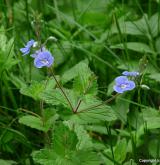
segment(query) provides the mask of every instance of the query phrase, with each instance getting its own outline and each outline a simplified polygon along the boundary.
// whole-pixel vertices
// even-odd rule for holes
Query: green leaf
[[[113,121],[117,119],[115,113],[111,107],[104,104],[100,101],[94,97],[90,96],[91,95],[86,95],[83,102],[81,104],[78,110],[78,113],[75,114],[71,116],[71,120],[75,122],[76,123],[81,123],[85,124],[90,123],[99,123],[103,121]],[[96,106],[100,104],[102,104],[103,105],[96,107]]]
[[[6,160],[0,159],[0,164],[3,165],[11,165],[18,164],[14,161],[10,160]]]
[[[41,164],[42,165],[53,165],[53,163],[56,163],[57,155],[52,149],[42,149],[39,151],[34,151],[32,154],[33,160],[37,163]]]
[[[95,95],[97,94],[97,83],[96,78],[89,68],[86,60],[84,61],[82,61],[74,66],[63,74],[62,77],[62,83],[66,83],[74,79],[73,88],[73,90],[77,93],[81,95],[87,93]]]
[[[76,134],[72,131],[68,130],[70,129],[65,126],[66,125],[60,124],[55,130],[55,132],[53,132],[53,147],[55,152],[59,155],[61,155],[65,157],[65,155],[71,151],[74,151],[76,149],[77,139]]]
[[[78,140],[78,142],[76,146],[77,150],[86,149],[91,149],[92,145],[93,145],[92,142],[91,138],[87,132],[84,128],[84,126],[82,125],[76,124],[71,121],[64,121],[64,124],[68,126],[70,129],[71,130],[72,130],[76,133]]]
[[[121,139],[116,146],[114,152],[115,160],[120,163],[121,163],[125,160],[127,152],[126,153],[127,147],[127,143],[126,139]]]
[[[132,159],[129,161],[124,163],[124,165],[137,165],[133,159]]]
[[[77,142],[76,148],[79,150],[84,149],[88,149],[92,147],[92,143],[91,138],[87,132],[82,125],[80,125],[76,124],[74,129],[78,139],[78,144]]]
[[[130,50],[142,53],[149,53],[154,54],[154,52],[147,44],[138,42],[127,42],[126,45],[126,47]],[[125,49],[124,44],[117,44],[110,47],[113,49]]]
[[[160,112],[158,110],[151,108],[147,108],[149,109],[144,109],[142,110],[144,121],[145,122],[146,122],[147,129],[153,129],[160,128],[160,123],[159,125],[160,121]]]
[[[145,135],[145,131],[146,129],[150,130],[160,128],[160,112],[158,110],[151,108],[144,108],[146,109],[142,109],[143,123],[140,124],[142,125],[140,125],[138,130],[137,131],[137,139],[139,139],[144,133]]]
[[[114,109],[117,116],[124,124],[127,122],[127,114],[129,111],[129,105],[130,103],[126,101],[120,99],[122,98],[123,99],[125,97],[127,97],[129,100],[130,96],[131,95],[127,95],[127,92],[125,95],[121,95],[117,97],[116,102],[117,103],[113,106],[113,110]]]
[[[100,134],[103,134],[108,135],[107,129],[106,126],[95,124],[91,124],[93,125],[86,125],[85,128],[89,131],[96,132]]]
[[[112,107],[106,106],[102,106],[98,108],[93,108],[93,109],[81,112],[78,113],[73,115],[71,118],[71,120],[73,120],[75,122],[83,124],[92,123],[99,123],[103,121],[113,121],[117,119],[114,112],[112,111],[114,110],[110,108]]]
[[[160,153],[158,152],[157,152],[160,148],[159,143],[159,139],[150,139],[148,149],[149,147],[149,152],[152,157],[160,157]]]
[[[26,85],[26,84],[22,77],[21,78],[16,76],[17,75],[11,74],[10,75],[10,81],[19,89],[27,86]]]
[[[73,163],[75,165],[97,165],[101,164],[100,158],[99,157],[97,153],[89,150],[80,150],[76,152],[75,153],[73,156],[75,160]]]
[[[32,153],[33,160],[37,163],[44,165],[54,165],[52,164],[59,165],[79,165],[83,164],[92,165],[96,165],[100,163],[99,156],[98,158],[97,154],[90,150],[77,150],[77,142],[78,142],[76,134],[63,124],[60,124],[55,130],[53,133],[53,143],[50,149],[46,148],[39,151],[36,151]],[[82,131],[81,129],[77,132],[81,132]]]
[[[7,38],[5,34],[6,33],[1,32],[3,33],[0,33],[0,67],[1,65],[0,70],[0,77],[4,71],[6,71],[10,70],[13,66],[19,62],[19,60],[15,59],[14,56],[15,55],[14,52],[14,39],[12,38],[9,40],[7,40]],[[6,31],[3,29],[2,27],[2,31]]]
[[[158,35],[159,21],[159,15],[160,14],[156,13],[154,15],[153,14],[149,20],[149,25],[151,32],[152,36],[155,37]]]
[[[56,115],[51,114],[53,115],[49,117],[46,117],[46,119],[39,118],[31,115],[22,116],[19,120],[20,123],[30,127],[33,128],[34,128],[41,131],[47,132],[51,127],[57,119],[58,117],[58,115],[54,114]]]
[[[65,107],[70,109],[69,103],[67,101],[62,92],[59,88],[55,88],[57,89],[53,89],[52,92],[45,92],[45,91],[41,94],[40,98],[41,96],[41,100],[42,98],[46,103],[54,105],[63,105]],[[76,101],[78,100],[75,100],[76,98],[72,90],[70,90],[63,88],[64,91],[71,102],[74,106],[75,106],[77,102]]]
[[[55,86],[56,84],[54,80],[52,79],[54,78],[51,78],[45,81],[40,82],[34,81],[33,80],[30,86],[28,86],[22,87],[20,91],[21,93],[21,94],[31,97],[36,100],[40,100],[41,99],[40,94],[41,96],[42,92],[52,92],[52,90]]]
[[[82,61],[77,64],[68,70],[64,72],[64,73],[61,78],[62,83],[64,84],[72,80],[76,77],[78,76],[78,72],[80,71],[82,67],[86,67],[88,65],[88,61],[87,60],[83,60],[85,61]]]
[[[82,66],[80,70],[77,71],[78,75],[74,80],[73,86],[73,90],[77,93],[82,94],[89,94],[96,95],[97,93],[97,85],[96,78],[92,72],[90,70],[87,65],[83,65],[85,66]]]
[[[85,151],[81,150],[76,152],[72,152],[68,154],[65,155],[65,157],[63,157],[54,152],[54,150],[50,149],[42,149],[39,151],[34,151],[32,154],[33,160],[37,163],[41,164],[42,165],[75,165],[95,165],[100,164],[100,160],[96,153],[95,153],[91,151]]]
[[[150,74],[149,77],[154,80],[158,82],[160,82],[160,73],[156,72],[158,73],[153,72],[155,73]]]
[[[158,13],[157,13],[153,15],[152,16],[149,20],[148,17],[148,15],[144,14],[142,18],[138,20],[134,21],[124,21],[124,19],[123,18],[118,20],[119,26],[122,34],[135,35],[137,36],[138,35],[144,36],[150,39],[151,38],[149,28],[151,31],[151,33],[153,37],[157,36],[158,32]],[[113,25],[111,29],[112,34],[117,33],[115,34],[119,33],[119,32],[116,25]]]

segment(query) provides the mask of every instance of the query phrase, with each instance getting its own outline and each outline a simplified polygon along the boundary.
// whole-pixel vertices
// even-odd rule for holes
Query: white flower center
[[[119,86],[123,89],[124,89],[128,86],[126,84],[122,84]]]
[[[42,59],[41,62],[45,65],[47,65],[49,63],[46,59]]]

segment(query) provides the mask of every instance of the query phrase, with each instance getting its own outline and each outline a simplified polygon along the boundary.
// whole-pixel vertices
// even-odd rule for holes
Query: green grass
[[[0,164],[13,165],[15,162],[20,165],[34,165],[38,164],[47,165],[75,164],[94,165],[104,164],[105,165],[136,165],[140,164],[139,159],[158,159],[160,155],[160,147],[159,142],[160,130],[159,102],[160,68],[160,37],[159,39],[160,29],[159,15],[160,3],[158,0],[121,0],[112,0],[108,1],[104,0],[40,0],[3,0],[0,4],[0,152]],[[58,41],[49,40],[45,46],[53,55],[55,59],[54,63],[52,67],[53,71],[45,68],[39,69],[35,68],[33,64],[33,59],[28,55],[23,57],[19,49],[32,38],[42,44],[51,36],[55,37]],[[136,78],[136,87],[133,91],[129,91],[117,96],[113,99],[115,92],[113,91],[114,79],[126,70],[131,71],[140,71],[140,76]],[[58,80],[72,105],[73,109],[69,107],[63,94],[56,84],[54,78]],[[95,106],[102,103],[102,107]],[[91,111],[82,111],[91,108]],[[53,72],[56,76],[52,76]]]

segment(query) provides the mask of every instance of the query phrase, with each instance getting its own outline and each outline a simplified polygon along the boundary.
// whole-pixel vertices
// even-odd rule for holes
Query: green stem
[[[74,113],[76,113],[77,112],[80,105],[82,101],[83,100],[79,99],[78,103],[75,109],[74,108]]]
[[[63,89],[57,79],[53,72],[52,68],[50,68],[51,73],[53,77],[56,82],[56,83],[64,96],[66,99],[72,111],[74,112],[74,109],[71,103],[71,102]]]

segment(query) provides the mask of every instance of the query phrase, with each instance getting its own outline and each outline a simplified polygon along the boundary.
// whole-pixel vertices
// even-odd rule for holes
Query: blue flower
[[[24,48],[21,48],[20,51],[24,54],[22,55],[26,55],[30,53],[30,50],[33,45],[35,42],[33,39],[29,41],[28,41]]]
[[[46,67],[44,66],[49,67],[50,67],[54,61],[54,59],[50,52],[48,51],[41,51],[43,52],[39,52],[36,57],[35,56],[34,63],[35,67],[39,68]]]
[[[139,72],[131,72],[125,71],[121,74],[125,76],[130,76],[135,77],[139,75]]]
[[[134,81],[128,80],[129,79],[125,76],[120,76],[116,78],[115,81],[116,83],[114,87],[113,87],[116,92],[118,93],[122,93],[126,91],[131,90],[135,88],[135,84]]]
[[[29,55],[33,58],[36,58],[39,53],[41,52],[45,52],[46,51],[45,47],[42,47],[42,48],[36,51],[34,52],[36,53]]]

